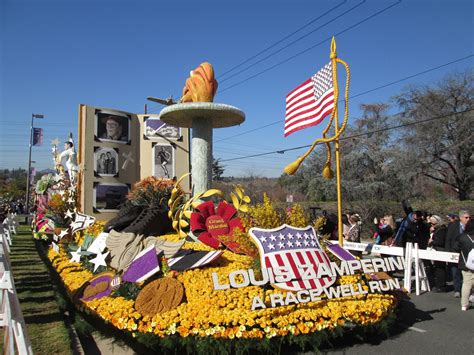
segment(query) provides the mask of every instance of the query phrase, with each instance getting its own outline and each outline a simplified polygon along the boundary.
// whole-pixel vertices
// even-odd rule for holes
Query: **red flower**
[[[214,203],[211,201],[207,201],[196,207],[196,211],[191,214],[190,224],[191,230],[194,234],[198,236],[198,240],[211,247],[216,248],[220,246],[219,236],[228,236],[232,237],[233,232],[235,228],[240,228],[243,232],[244,228],[241,222],[240,218],[236,217],[237,211],[233,206],[225,202],[220,202],[217,208],[217,212],[216,214]]]

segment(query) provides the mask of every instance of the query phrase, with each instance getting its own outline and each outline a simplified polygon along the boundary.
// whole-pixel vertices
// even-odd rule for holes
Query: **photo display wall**
[[[79,198],[81,211],[100,220],[109,220],[115,216],[134,184],[145,177],[152,176],[171,179],[190,172],[189,142],[189,129],[184,129],[166,124],[159,119],[159,115],[144,115],[131,113],[113,109],[100,108],[84,105],[79,105],[78,163],[80,167],[79,180]],[[183,185],[184,189],[189,189],[189,181],[187,178]]]

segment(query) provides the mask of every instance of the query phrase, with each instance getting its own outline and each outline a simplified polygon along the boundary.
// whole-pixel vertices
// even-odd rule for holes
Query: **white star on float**
[[[66,201],[69,203],[75,203],[75,200],[71,197]]]
[[[316,243],[313,239],[311,242],[311,246],[315,247],[316,245]]]
[[[305,240],[303,243],[304,243],[304,246],[309,246],[309,242]]]
[[[289,247],[293,247],[293,242],[289,241],[288,243],[287,241],[287,246]]]
[[[64,190],[60,190],[58,193],[60,194],[58,195],[64,196],[65,192]]]
[[[56,242],[58,242],[60,239],[58,235],[56,234],[53,235],[53,240]]]
[[[285,245],[281,242],[279,244],[278,242],[278,246],[281,250],[282,247],[283,249]]]
[[[280,233],[278,236],[280,240],[284,240],[284,238],[285,238],[283,234]]]
[[[73,212],[69,210],[68,209],[65,215],[67,217],[68,217],[72,219],[73,217]]]
[[[58,237],[60,238],[58,239],[61,239],[65,236],[69,234],[70,233],[66,230],[62,230]]]
[[[292,240],[294,237],[295,236],[290,233],[287,234],[288,239]]]
[[[295,243],[297,247],[300,247],[302,245],[300,241],[296,241],[296,243]]]
[[[95,272],[99,266],[107,266],[105,259],[108,256],[109,252],[108,250],[106,253],[100,253],[96,254],[96,257],[88,261],[93,264],[94,264],[94,271],[92,272]]]
[[[81,253],[80,255],[81,249],[80,245],[77,250],[75,252],[71,252],[71,256],[70,262],[75,262],[80,263]]]
[[[310,237],[307,233],[304,233],[303,236],[306,240],[307,239]]]
[[[56,153],[57,151],[57,149],[54,145],[51,149],[52,154],[53,153]]]
[[[52,146],[53,145],[57,145],[56,146],[60,144],[60,140],[57,138],[55,138],[55,139],[51,141]]]
[[[302,235],[298,232],[296,235],[297,239],[301,239],[302,237]]]
[[[276,241],[276,236],[272,234],[270,236],[270,240],[272,241]]]
[[[268,244],[268,249],[270,250],[274,250],[275,248],[274,244],[270,244],[272,243]]]
[[[259,238],[262,243],[265,243],[267,240],[268,239],[264,236],[262,236]]]

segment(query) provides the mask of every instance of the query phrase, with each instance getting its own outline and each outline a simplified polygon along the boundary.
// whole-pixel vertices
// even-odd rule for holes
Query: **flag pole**
[[[336,101],[334,106],[335,132],[335,149],[336,171],[336,181],[337,199],[338,221],[338,241],[340,246],[343,246],[343,239],[342,208],[341,185],[340,158],[340,151],[339,138],[340,132],[338,116],[338,106]],[[337,100],[338,96],[337,60],[336,47],[336,42],[333,36],[331,43],[331,47],[330,58],[332,63],[333,71],[333,79],[335,95],[335,100]]]

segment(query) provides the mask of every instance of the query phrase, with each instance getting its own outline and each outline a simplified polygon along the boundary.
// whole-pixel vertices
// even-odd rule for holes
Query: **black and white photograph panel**
[[[118,167],[119,163],[118,156],[118,150],[113,148],[94,147],[94,170],[98,175],[103,176],[115,176],[118,172]]]
[[[118,211],[122,203],[125,202],[127,194],[129,193],[129,187],[127,184],[117,183],[95,183],[93,196],[94,200],[94,208],[100,212],[107,212]]]
[[[149,139],[165,138],[167,139],[178,140],[180,137],[180,131],[179,127],[173,126],[165,123],[156,117],[147,117],[144,122],[145,126],[145,137]]]
[[[95,116],[96,122],[95,131],[95,135],[98,140],[104,142],[113,142],[117,143],[126,144],[130,141],[130,121],[131,117],[125,114],[120,113],[115,111],[103,110],[97,110]]]
[[[153,150],[154,148],[153,160],[154,158],[153,171],[153,175],[156,177],[172,179],[175,175],[175,150],[172,145],[168,144],[155,144]]]

